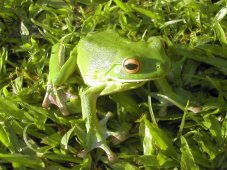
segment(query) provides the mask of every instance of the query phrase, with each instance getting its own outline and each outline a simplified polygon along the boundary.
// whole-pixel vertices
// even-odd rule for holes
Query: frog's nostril
[[[156,64],[156,68],[157,70],[161,68],[160,64]]]

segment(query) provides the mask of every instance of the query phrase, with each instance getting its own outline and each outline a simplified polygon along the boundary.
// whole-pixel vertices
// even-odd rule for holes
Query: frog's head
[[[147,42],[128,42],[129,44],[121,49],[118,49],[113,57],[115,58],[112,64],[106,75],[107,79],[112,80],[123,82],[135,82],[146,81],[160,78],[164,76],[169,72],[170,68],[170,60],[165,53],[161,40],[157,37],[153,37]]]

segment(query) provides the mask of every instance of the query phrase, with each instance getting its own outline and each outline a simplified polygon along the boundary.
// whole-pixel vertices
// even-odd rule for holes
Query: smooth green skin
[[[64,50],[60,45],[56,45],[53,47],[50,62],[50,67],[49,88],[43,103],[44,107],[48,97],[53,92],[55,101],[50,103],[56,104],[59,107],[63,114],[67,115],[68,114],[62,92],[55,89],[65,83],[71,74],[78,67],[84,82],[87,86],[81,88],[80,94],[83,118],[86,122],[87,136],[85,150],[78,156],[82,156],[91,150],[98,147],[102,148],[106,153],[110,161],[113,162],[117,159],[115,155],[108,146],[105,139],[110,135],[112,135],[121,140],[122,136],[118,133],[111,132],[107,131],[105,125],[110,115],[109,113],[100,123],[96,116],[96,103],[98,96],[111,94],[136,88],[142,86],[147,81],[161,78],[162,77],[167,74],[170,68],[170,61],[166,55],[162,46],[161,40],[157,37],[151,37],[148,42],[134,42],[126,38],[124,38],[114,31],[110,30],[91,34],[80,40],[76,48],[72,51],[68,60],[62,65],[62,56],[64,56]],[[132,74],[126,72],[123,67],[123,62],[129,58],[137,59],[140,64],[139,72]]]

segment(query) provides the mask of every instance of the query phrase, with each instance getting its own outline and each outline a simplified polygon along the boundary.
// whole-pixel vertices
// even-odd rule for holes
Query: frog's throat
[[[126,80],[116,79],[110,78],[112,79],[108,79],[104,81],[89,80],[85,80],[85,84],[86,84],[90,86],[96,86],[104,84],[111,84],[115,83],[126,84],[133,83],[131,84],[139,85],[139,84],[141,85],[150,80],[152,79],[144,79],[134,80],[136,79],[132,80]]]

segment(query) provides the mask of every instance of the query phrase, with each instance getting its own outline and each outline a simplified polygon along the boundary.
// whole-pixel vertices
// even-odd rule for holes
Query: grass
[[[227,2],[223,0],[218,1],[204,0],[197,1],[189,0],[170,1],[166,0],[127,0],[123,1],[119,0],[75,0],[1,0],[0,5],[0,121],[0,169],[113,169],[117,170],[126,169],[186,169],[227,169],[227,101],[227,41],[226,37],[227,23]],[[81,37],[85,36],[90,32],[104,30],[108,28],[114,29],[124,36],[136,41],[142,40],[146,41],[152,36],[162,36],[166,43],[166,52],[172,61],[172,70],[164,79],[149,82],[142,87],[134,90],[109,96],[100,97],[98,103],[98,113],[100,118],[110,110],[115,115],[108,121],[108,128],[127,132],[127,138],[124,142],[115,145],[108,139],[110,147],[118,154],[119,161],[114,164],[109,163],[103,151],[98,149],[92,151],[84,158],[77,157],[78,152],[83,149],[85,130],[84,122],[81,117],[80,106],[78,100],[69,106],[72,115],[66,117],[62,116],[58,109],[54,106],[47,110],[41,107],[46,87],[51,46],[64,38],[70,49],[76,45]],[[72,82],[68,82],[67,86],[76,96],[81,79],[73,79]]]

